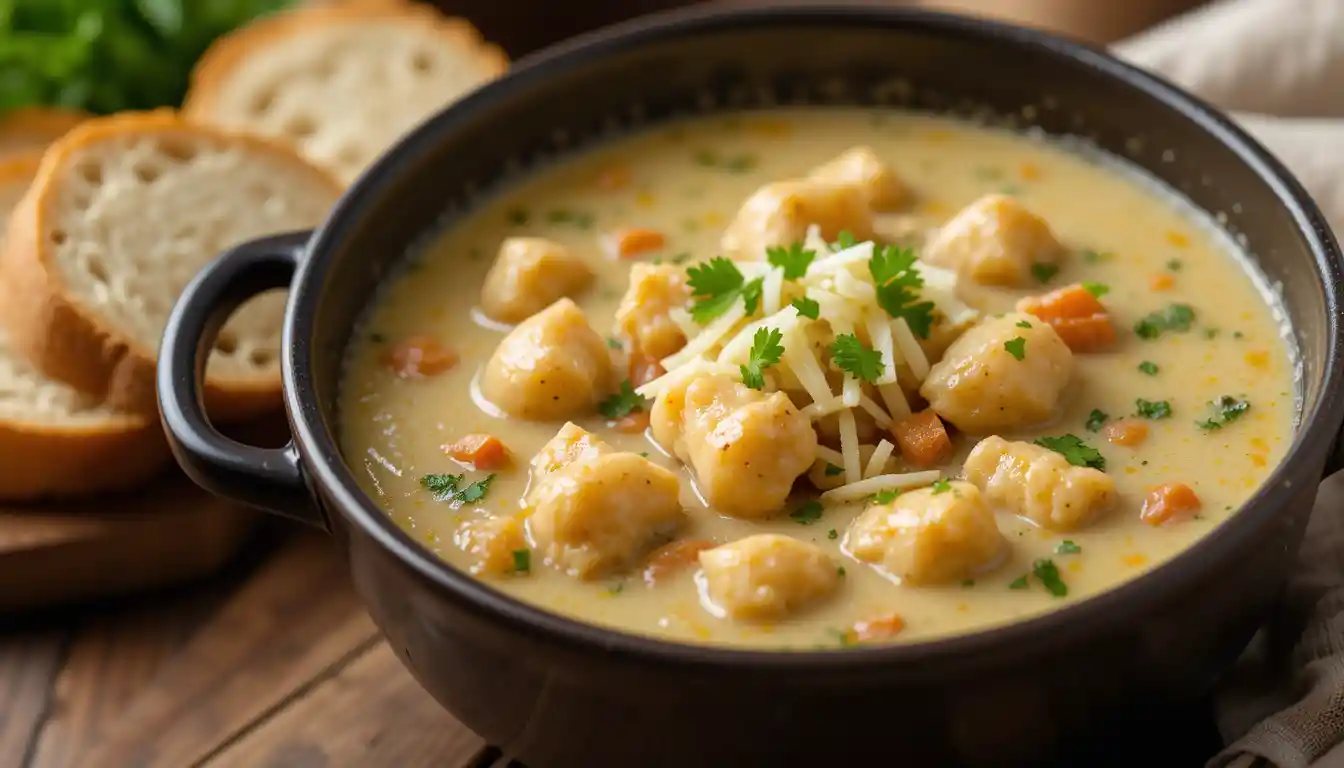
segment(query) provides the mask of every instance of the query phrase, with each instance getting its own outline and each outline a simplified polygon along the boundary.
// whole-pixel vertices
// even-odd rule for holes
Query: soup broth
[[[350,349],[341,402],[341,441],[364,489],[404,530],[444,559],[514,597],[586,622],[682,641],[784,649],[917,641],[1003,624],[1069,605],[1124,582],[1186,549],[1236,511],[1279,463],[1292,437],[1294,362],[1275,307],[1230,242],[1187,205],[1117,163],[1034,138],[934,117],[888,111],[799,109],[692,119],[617,140],[533,173],[450,226],[381,291]],[[543,356],[555,344],[563,391],[511,389]],[[595,330],[605,363],[582,328],[532,328],[541,312]],[[501,342],[521,321],[526,338],[493,362]],[[501,267],[481,297],[495,258],[518,258],[511,277]],[[826,395],[799,384],[818,363]],[[633,390],[650,383],[661,393],[642,400]],[[565,427],[547,458],[532,460]],[[504,363],[516,373],[494,376],[488,367]],[[795,187],[756,192],[786,179]],[[632,288],[632,269],[650,281]]]

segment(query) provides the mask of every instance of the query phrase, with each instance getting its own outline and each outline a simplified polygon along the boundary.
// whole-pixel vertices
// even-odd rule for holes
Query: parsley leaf
[[[1093,409],[1089,415],[1085,423],[1085,428],[1091,432],[1097,432],[1110,420],[1110,415],[1098,409]]]
[[[1066,434],[1058,437],[1044,437],[1034,440],[1035,444],[1063,455],[1069,463],[1075,466],[1088,467],[1104,471],[1105,467],[1105,460],[1101,453],[1073,434]]]
[[[1152,420],[1159,420],[1171,417],[1172,409],[1169,401],[1150,401],[1140,398],[1136,399],[1136,415]]]
[[[1070,540],[1063,540],[1054,548],[1054,553],[1062,555],[1069,554],[1076,554],[1081,552],[1082,548],[1074,542]]]
[[[781,246],[774,246],[766,248],[767,260],[770,264],[783,270],[784,278],[790,280],[797,280],[805,275],[810,264],[817,254],[812,250],[804,249],[801,243],[795,242],[786,248]]]
[[[606,342],[608,348],[616,350],[623,349],[623,344],[621,340],[615,337],[607,337]]]
[[[945,478],[941,478],[931,483],[932,495],[936,495],[951,491],[952,489],[949,481]]]
[[[632,412],[644,409],[647,403],[645,399],[634,391],[631,382],[627,379],[621,383],[619,391],[615,394],[600,402],[598,406],[599,410],[607,419],[614,420],[622,418]]]
[[[1102,283],[1091,281],[1084,281],[1081,285],[1086,290],[1093,295],[1093,297],[1099,299],[1109,293],[1111,289],[1108,285]]]
[[[763,282],[763,278],[757,278],[744,284],[742,288],[741,292],[745,305],[747,314],[753,314],[757,309],[762,296]]]
[[[869,260],[869,270],[875,285],[878,304],[893,318],[904,318],[915,336],[927,339],[932,325],[934,305],[930,302],[920,302],[918,290],[925,283],[915,266],[916,257],[912,249],[893,246],[880,246],[875,248],[873,257]]]
[[[1022,328],[1029,329],[1033,326],[1026,320],[1022,320],[1015,323],[1015,326]]]
[[[1159,368],[1154,362],[1144,360],[1137,367],[1138,370],[1143,373],[1150,376],[1154,376],[1158,374]]]
[[[1195,318],[1194,310],[1186,304],[1171,304],[1163,310],[1151,313],[1138,321],[1134,327],[1134,331],[1140,338],[1147,339],[1156,338],[1166,331],[1184,332],[1190,330]]]
[[[1238,399],[1228,395],[1224,395],[1209,403],[1212,415],[1209,419],[1197,423],[1198,427],[1207,431],[1218,430],[1239,418],[1250,409],[1250,402],[1244,399]]]
[[[753,343],[749,353],[748,364],[740,366],[743,382],[750,389],[762,390],[765,385],[763,370],[779,363],[784,349],[782,345],[782,333],[779,329],[762,327],[757,330],[753,337]]]
[[[886,490],[877,493],[870,497],[871,502],[875,504],[888,504],[895,500],[901,492],[897,490]]]
[[[530,572],[530,568],[531,554],[529,550],[523,549],[512,551],[513,569],[514,573],[526,574]]]
[[[800,316],[815,320],[819,318],[820,307],[818,302],[805,296],[795,299],[790,303],[797,311]]]
[[[691,312],[693,317],[697,323],[704,324],[725,312],[740,294],[744,281],[743,275],[731,260],[723,257],[716,257],[705,263],[690,266],[687,270],[688,284],[695,299]]]
[[[1061,577],[1058,569],[1050,559],[1037,559],[1033,565],[1033,574],[1054,597],[1065,597],[1068,593],[1068,589]]]
[[[824,472],[824,476],[837,476],[843,474],[844,469],[841,467],[828,462],[825,467]]]
[[[1084,261],[1089,264],[1094,264],[1106,261],[1110,261],[1113,257],[1112,254],[1089,249],[1082,251],[1081,255]]]
[[[484,498],[488,491],[490,485],[496,475],[492,474],[479,481],[474,482],[463,489],[452,497],[452,501],[463,503],[474,503]]]
[[[862,381],[875,382],[884,372],[884,364],[881,353],[867,347],[853,334],[839,334],[830,347],[833,362],[837,368],[852,374]]]
[[[1028,576],[1024,574],[1024,575],[1015,580],[1008,585],[1008,588],[1014,590],[1023,590],[1028,588]]]
[[[595,217],[591,213],[560,208],[548,211],[546,218],[549,223],[558,224],[569,224],[581,229],[588,229],[593,225]]]
[[[821,519],[824,509],[821,503],[815,500],[809,500],[789,514],[790,519],[801,525],[810,525]]]
[[[1166,264],[1168,271],[1177,272],[1181,271],[1183,264],[1179,259],[1171,259]]]
[[[833,528],[828,530],[827,535],[827,539],[834,540],[838,539],[838,531]]]
[[[1048,283],[1060,270],[1060,266],[1041,262],[1036,262],[1031,265],[1031,274],[1041,283]]]
[[[420,478],[420,485],[432,494],[439,501],[444,501],[456,493],[464,475],[458,474],[429,474]]]
[[[858,244],[854,234],[846,230],[843,230],[838,233],[836,241],[831,244],[831,251],[838,252],[853,247]]]
[[[1014,338],[1004,342],[1004,349],[1016,359],[1020,361],[1024,359],[1025,355],[1025,351],[1026,339],[1022,337],[1014,337]]]

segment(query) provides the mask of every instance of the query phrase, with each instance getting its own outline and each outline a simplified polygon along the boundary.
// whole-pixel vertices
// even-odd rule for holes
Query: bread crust
[[[240,145],[312,177],[315,183],[328,187],[334,200],[343,187],[332,175],[309,164],[284,145],[263,138],[188,123],[171,109],[142,113],[126,113],[87,121],[54,143],[43,156],[34,181],[12,215],[0,263],[0,321],[9,331],[12,346],[43,374],[97,397],[111,407],[157,421],[155,378],[157,351],[105,324],[94,309],[82,306],[66,287],[59,269],[52,263],[53,249],[47,224],[55,190],[69,168],[71,158],[82,149],[124,134],[197,138]],[[274,377],[228,380],[208,376],[204,394],[207,410],[213,420],[232,421],[272,410],[280,405],[280,381],[278,372]]]

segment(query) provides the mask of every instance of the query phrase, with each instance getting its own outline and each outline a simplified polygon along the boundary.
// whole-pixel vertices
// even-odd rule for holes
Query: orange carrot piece
[[[1149,284],[1151,290],[1156,291],[1166,291],[1173,287],[1175,281],[1174,276],[1168,273],[1158,273],[1151,278]]]
[[[1024,180],[1037,180],[1040,176],[1040,172],[1038,167],[1031,163],[1023,163],[1019,169],[1019,176]]]
[[[868,642],[888,640],[894,637],[904,629],[905,623],[901,617],[894,614],[867,620],[862,620],[855,623],[850,630],[853,640],[859,642]]]
[[[1149,432],[1149,427],[1143,422],[1131,419],[1123,419],[1103,426],[1102,433],[1111,444],[1130,447],[1138,445],[1147,439]]]
[[[624,189],[632,183],[632,171],[626,166],[618,165],[603,169],[595,179],[596,186],[600,189],[607,191],[615,191]]]
[[[503,468],[510,462],[507,448],[499,438],[488,434],[470,434],[443,448],[444,452],[456,461],[471,465],[477,470],[491,470]]]
[[[648,412],[643,410],[638,410],[629,413],[614,422],[612,426],[615,431],[625,434],[638,434],[643,432],[650,426],[650,416]]]
[[[382,362],[389,367],[401,378],[413,378],[435,376],[452,368],[460,361],[457,353],[445,347],[434,337],[417,335],[398,342],[383,355]]]
[[[699,553],[715,546],[711,541],[698,539],[681,539],[669,543],[656,550],[650,555],[643,573],[643,579],[648,586],[654,587],[697,562]]]
[[[1188,520],[1200,510],[1202,503],[1196,494],[1189,486],[1179,483],[1167,483],[1151,489],[1144,502],[1140,517],[1143,522],[1156,526],[1171,522]]]
[[[1097,298],[1081,284],[1074,284],[1037,296],[1025,298],[1018,303],[1018,309],[1048,322],[1069,318],[1083,318],[1106,313],[1106,309]]]
[[[631,354],[628,367],[628,376],[633,387],[639,387],[665,374],[665,370],[658,360],[649,358],[643,352],[637,351]]]
[[[611,240],[616,255],[622,259],[636,258],[644,254],[660,250],[665,247],[666,239],[662,233],[655,230],[640,228],[628,228],[612,233]]]
[[[953,447],[947,430],[933,409],[927,409],[893,424],[891,428],[892,435],[906,462],[914,466],[924,468],[933,466],[945,460],[951,454]]]
[[[1117,334],[1108,314],[1103,313],[1081,318],[1066,318],[1048,322],[1060,337],[1072,351],[1080,353],[1099,351],[1110,347],[1116,343]]]

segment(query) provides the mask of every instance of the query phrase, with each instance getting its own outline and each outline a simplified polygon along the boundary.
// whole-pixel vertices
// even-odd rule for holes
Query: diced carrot
[[[444,447],[444,452],[456,461],[473,466],[478,471],[501,469],[509,464],[509,454],[507,448],[499,438],[489,434],[470,434]]]
[[[1023,163],[1019,169],[1019,176],[1024,180],[1037,180],[1040,176],[1040,172],[1037,166],[1031,163]]]
[[[669,543],[656,550],[650,555],[643,573],[643,579],[650,587],[655,586],[697,562],[699,553],[715,546],[713,542],[699,539],[681,539]]]
[[[665,370],[658,360],[649,358],[642,351],[635,351],[630,357],[628,368],[628,376],[633,387],[639,387],[665,374]]]
[[[945,427],[935,412],[930,408],[910,416],[892,425],[891,432],[903,458],[910,464],[919,467],[931,467],[943,461],[951,454],[953,447],[949,436]]]
[[[1102,430],[1103,435],[1111,444],[1130,447],[1138,445],[1145,441],[1149,432],[1149,427],[1141,421],[1130,419],[1123,419],[1105,425]]]
[[[460,361],[457,353],[443,346],[438,340],[428,336],[413,336],[395,344],[383,355],[382,362],[389,367],[401,378],[417,378],[437,375],[453,368]]]
[[[1165,291],[1173,287],[1175,281],[1173,275],[1164,272],[1154,275],[1150,280],[1149,284],[1152,291]]]
[[[851,628],[852,640],[859,642],[868,642],[888,640],[894,637],[904,629],[905,623],[901,617],[893,614],[872,619],[858,621]]]
[[[1028,313],[1048,322],[1067,318],[1078,319],[1106,313],[1106,309],[1097,298],[1081,284],[1066,286],[1042,295],[1022,299],[1017,306],[1020,311]]]
[[[666,239],[662,233],[655,230],[640,228],[628,228],[612,233],[611,240],[614,251],[619,258],[624,259],[635,258],[644,254],[660,250],[665,247]]]
[[[1075,352],[1083,353],[1103,350],[1115,344],[1117,338],[1115,329],[1108,314],[1103,313],[1082,318],[1066,318],[1048,322],[1070,349]]]
[[[1165,235],[1166,240],[1172,245],[1179,248],[1187,247],[1190,243],[1189,237],[1183,233],[1172,230],[1167,232]]]
[[[623,189],[629,186],[632,180],[631,170],[626,166],[618,165],[603,169],[596,178],[595,183],[598,188],[607,191],[614,191]]]
[[[1189,486],[1179,483],[1168,483],[1152,488],[1146,497],[1140,516],[1141,520],[1151,525],[1156,526],[1171,522],[1187,520],[1195,515],[1202,506],[1200,499]]]
[[[650,416],[648,412],[644,410],[638,410],[629,413],[614,422],[613,427],[617,432],[628,434],[636,434],[644,432],[649,426],[650,422]]]

